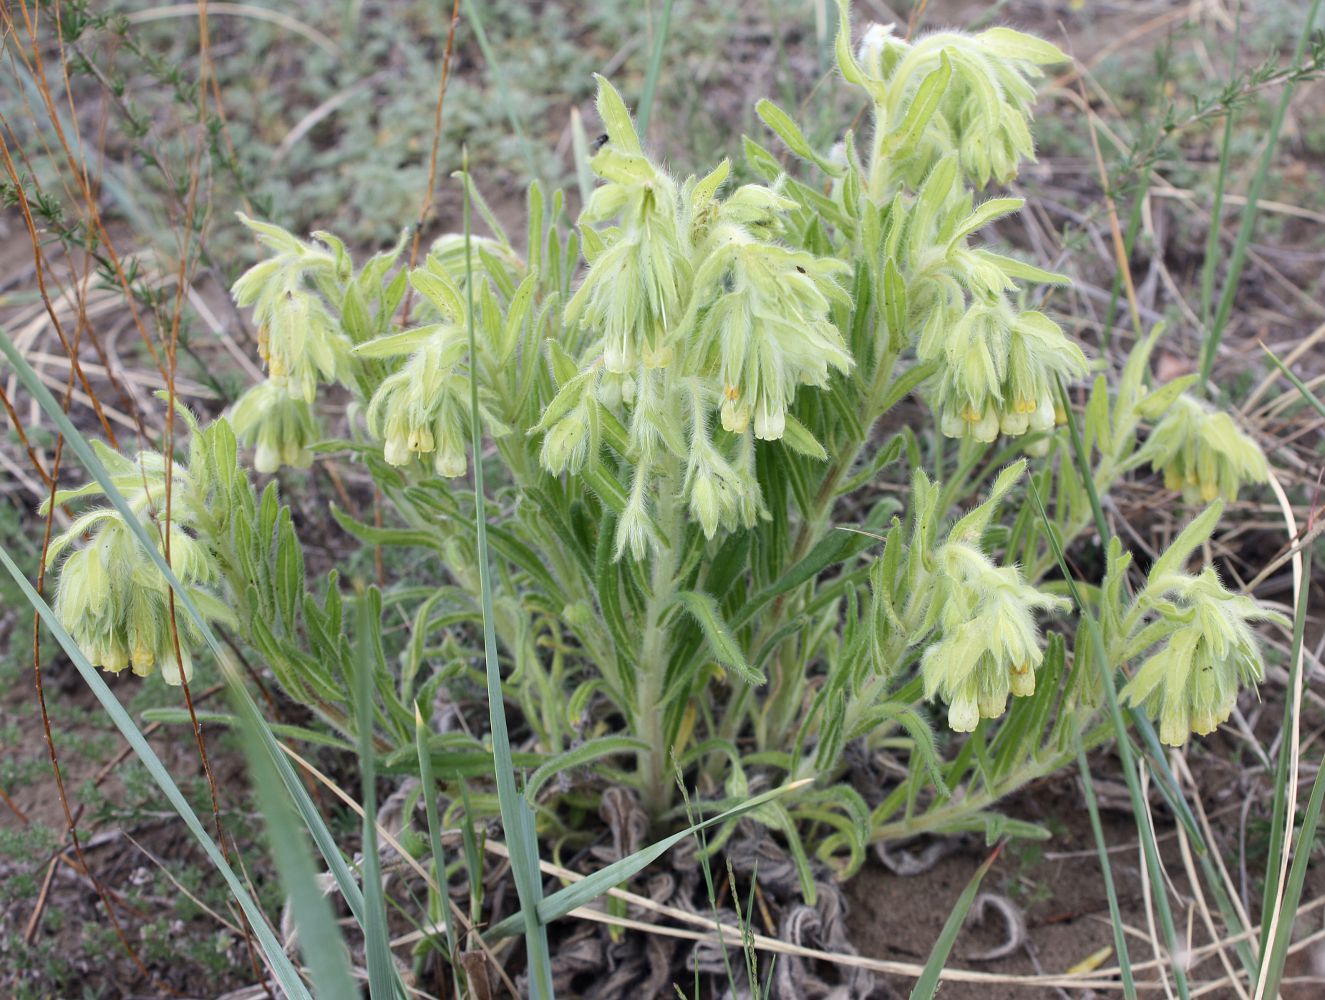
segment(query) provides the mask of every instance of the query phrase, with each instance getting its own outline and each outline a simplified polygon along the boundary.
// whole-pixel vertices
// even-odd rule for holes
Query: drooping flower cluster
[[[179,630],[179,657],[176,653],[170,625],[168,583],[127,527],[113,512],[98,512],[110,514],[87,545],[72,552],[62,567],[54,608],[61,621],[92,664],[115,674],[130,666],[137,676],[148,676],[159,667],[166,683],[176,685],[192,675],[191,649],[201,638],[191,618],[182,612],[174,616]],[[183,529],[172,524],[170,561],[174,572],[186,586],[204,585],[214,578],[214,568],[200,544]]]
[[[602,241],[586,226],[585,254],[591,266],[578,291],[567,305],[566,320],[569,325],[583,324],[603,333],[602,361],[610,373],[631,373],[641,364],[651,367],[665,366],[669,358],[665,343],[672,325],[680,319],[689,283],[690,255],[684,227],[678,224],[678,191],[674,180],[645,157],[620,95],[600,77],[598,104],[610,142],[593,157],[592,169],[607,182],[595,190],[581,217],[582,224],[620,218],[608,241]]]
[[[1084,375],[1087,363],[1080,349],[1043,313],[1032,311],[1015,313],[1005,301],[991,305],[975,304],[962,315],[939,343],[929,335],[938,323],[931,324],[921,342],[920,354],[941,360],[936,394],[943,434],[951,437],[969,436],[981,442],[991,442],[1001,433],[1017,437],[1029,431],[1051,432],[1061,410],[1055,400],[1057,378]]]
[[[887,245],[893,248],[891,263],[902,286],[892,293],[904,301],[898,329],[889,331],[896,343],[905,343],[916,326],[921,330],[916,347],[919,358],[936,366],[934,400],[944,435],[990,442],[1000,433],[1011,436],[1052,430],[1057,420],[1056,383],[1083,376],[1088,366],[1084,352],[1042,311],[1016,309],[1010,298],[1016,278],[1058,282],[1061,278],[1002,255],[967,246],[968,237],[987,223],[1020,207],[1020,199],[993,199],[973,208],[970,194],[961,185],[955,158],[948,156],[933,168],[911,204],[897,195],[889,212]]]
[[[369,404],[367,415],[370,429],[384,440],[384,460],[399,467],[410,463],[417,457],[430,457],[436,473],[449,477],[462,476],[467,468],[466,446],[468,441],[470,391],[468,374],[459,367],[468,350],[467,333],[456,325],[441,324],[416,331],[413,338],[383,338],[392,341],[389,349],[373,341],[363,347],[373,348],[373,356],[385,356],[389,353],[409,353],[408,360],[380,384]]]
[[[935,628],[938,638],[925,651],[921,665],[926,697],[938,696],[948,703],[948,723],[955,732],[972,732],[981,717],[996,718],[1004,713],[1009,695],[1028,696],[1035,692],[1035,671],[1043,659],[1034,612],[1064,607],[1067,602],[1043,593],[1026,584],[1015,566],[997,567],[976,546],[954,539],[935,552],[936,569],[925,628]]]
[[[1143,634],[1159,643],[1159,648],[1148,657],[1120,693],[1122,702],[1143,708],[1152,719],[1158,720],[1160,740],[1170,746],[1182,746],[1192,732],[1205,736],[1230,717],[1241,685],[1260,682],[1265,670],[1251,621],[1282,618],[1265,610],[1249,597],[1233,594],[1223,586],[1214,570],[1208,566],[1199,576],[1173,573],[1151,582],[1143,596],[1158,613],[1158,624]]]
[[[799,385],[827,386],[830,368],[845,374],[853,364],[840,332],[828,317],[831,303],[851,301],[834,279],[848,270],[844,263],[755,238],[748,229],[723,220],[709,238],[714,247],[696,277],[696,300],[707,302],[697,326],[695,348],[702,370],[716,369],[721,385],[721,419],[724,430],[739,434],[752,424],[756,438],[777,441],[784,435],[787,411]],[[746,189],[734,193],[733,200],[739,199]]]
[[[53,565],[67,549],[73,548],[60,568],[53,610],[91,664],[116,673],[128,668],[141,677],[159,670],[167,684],[177,685],[193,675],[191,650],[201,639],[195,623],[182,610],[174,616],[180,644],[177,657],[169,610],[169,584],[117,510],[103,507],[82,515],[48,547],[48,565]],[[170,565],[204,615],[223,618],[226,610],[203,589],[219,576],[215,558],[195,535],[194,493],[188,469],[175,463],[168,557]],[[100,457],[112,475],[112,480],[163,555],[167,554],[164,532],[165,464],[161,454],[144,452],[132,459],[99,447]],[[56,494],[56,503],[101,492],[95,485]]]
[[[564,312],[568,327],[588,330],[596,337],[577,375],[560,380],[560,390],[533,431],[544,433],[541,461],[550,472],[574,471],[596,459],[603,409],[621,414],[633,469],[628,502],[617,523],[617,549],[642,557],[657,540],[651,485],[664,467],[680,469],[680,498],[710,538],[718,529],[752,525],[764,509],[754,469],[754,439],[781,440],[791,431],[802,448],[818,448],[789,413],[800,385],[826,386],[832,372],[848,372],[854,363],[832,315],[833,306],[851,303],[838,280],[850,270],[842,262],[790,247],[780,241],[784,217],[797,205],[774,188],[746,184],[722,198],[717,192],[730,171],[725,162],[708,176],[679,185],[645,156],[623,102],[611,85],[600,78],[598,104],[610,140],[591,163],[606,183],[595,192],[580,221],[617,223],[601,231],[582,226],[588,273]]]
[[[918,183],[938,159],[955,152],[967,177],[978,186],[1011,181],[1023,161],[1034,161],[1034,145],[1029,125],[1036,92],[1034,83],[1044,75],[1041,67],[1068,62],[1068,57],[1048,42],[1000,26],[977,34],[939,32],[906,42],[888,26],[874,25],[865,33],[854,68],[876,101],[876,151],[890,155],[889,169],[902,172],[911,183]],[[933,101],[935,83],[942,91],[918,129],[908,128],[923,111],[918,105]],[[904,121],[907,125],[908,145],[888,141]],[[841,14],[846,24],[845,2]]]
[[[274,254],[254,265],[233,284],[232,293],[237,305],[254,307],[254,319],[258,326],[258,351],[268,370],[269,378],[292,397],[311,404],[315,399],[319,381],[333,378],[347,356],[349,343],[319,294],[308,288],[308,281],[329,283],[346,272],[347,263],[340,254],[302,242],[281,228],[240,216],[242,220]]]
[[[1256,442],[1239,429],[1227,413],[1215,411],[1193,397],[1183,394],[1167,407],[1140,453],[1156,471],[1162,471],[1167,489],[1180,491],[1187,503],[1210,502],[1220,497],[1230,502],[1234,500],[1243,484],[1267,482],[1268,469],[1264,455]]]

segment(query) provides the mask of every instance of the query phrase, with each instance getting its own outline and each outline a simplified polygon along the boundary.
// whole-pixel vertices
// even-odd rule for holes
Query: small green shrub
[[[1021,199],[976,195],[1034,157],[1030,112],[1043,68],[1066,60],[1053,45],[1004,28],[904,39],[875,27],[853,52],[844,11],[837,66],[872,107],[871,127],[824,152],[772,101],[756,108],[799,165],[746,138],[742,185],[727,162],[680,181],[647,154],[618,91],[600,78],[597,103],[608,138],[590,163],[600,182],[575,228],[564,226],[562,196],[531,186],[523,250],[485,207],[473,177],[461,176],[491,235],[440,238],[418,267],[401,266],[404,243],[359,265],[330,233],[304,241],[273,225],[244,218],[268,254],[233,286],[238,303],[253,308],[269,378],[206,428],[181,415],[190,435],[187,457],[100,455],[204,614],[257,652],[289,695],[313,708],[329,731],[285,730],[349,749],[368,728],[385,774],[417,772],[415,710],[427,721],[439,686],[472,683],[483,605],[473,497],[457,485],[471,468],[474,421],[491,439],[482,461],[492,487],[493,603],[506,694],[534,746],[514,758],[547,832],[564,830],[556,805],[585,766],[636,789],[658,825],[683,822],[676,777],[705,793],[695,808],[717,814],[764,785],[815,780],[754,814],[786,838],[812,894],[811,855],[850,874],[874,840],[928,831],[1041,832],[997,813],[998,800],[1113,735],[1108,715],[1115,672],[1130,674],[1120,698],[1155,719],[1168,745],[1214,729],[1264,668],[1249,621],[1270,616],[1188,560],[1211,535],[1225,499],[1268,475],[1262,454],[1228,417],[1185,395],[1194,376],[1151,388],[1147,358],[1161,331],[1139,341],[1121,373],[1097,371],[1079,424],[1064,388],[1097,368],[1027,290],[1066,279],[980,244],[978,232],[1022,207]],[[94,665],[187,678],[197,628],[169,615],[166,583],[113,510],[88,512],[50,550],[65,552],[56,607]],[[398,546],[419,556],[382,594],[357,582],[348,596],[334,571],[313,596],[291,511],[238,462],[242,442],[263,474],[335,451],[360,462],[394,515],[381,525],[334,509],[337,524],[366,546]],[[1068,579],[1061,551],[1100,529],[1100,495],[1147,461],[1190,501],[1212,502],[1135,582],[1119,538],[1104,539],[1103,578]],[[868,802],[849,780],[845,749],[855,741],[892,747],[909,761],[907,775]],[[435,732],[424,742],[440,779],[491,777],[494,756],[475,736]],[[369,607],[373,706],[357,706],[345,600]],[[331,383],[352,397],[342,438],[323,439],[317,405]],[[875,486],[883,471],[912,485],[904,503]],[[933,701],[965,740],[935,732]],[[55,496],[63,504],[99,492],[94,485]],[[1069,593],[1085,598],[1074,628]],[[1138,447],[1142,421],[1159,424]]]

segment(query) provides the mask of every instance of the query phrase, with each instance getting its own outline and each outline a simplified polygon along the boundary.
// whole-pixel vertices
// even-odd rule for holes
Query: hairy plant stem
[[[871,438],[877,422],[883,415],[880,402],[890,384],[898,354],[889,349],[881,357],[867,390],[866,404],[869,408],[869,418],[863,422],[860,435],[843,443],[827,470],[814,499],[812,511],[800,524],[786,564],[789,569],[799,563],[826,534],[832,525],[831,516],[841,482],[854,466]],[[790,741],[785,717],[793,706],[789,704],[790,696],[798,687],[792,685],[782,654],[772,656],[770,684],[772,694],[765,712],[755,719],[757,742],[761,748],[784,748]],[[789,611],[797,607],[797,602],[789,601],[789,594],[775,599],[766,625],[753,645],[756,649],[761,647],[764,639],[782,627]],[[733,727],[739,727],[738,712],[730,712],[727,717]],[[728,739],[734,737],[736,731],[728,726],[721,735]]]
[[[657,509],[662,541],[653,556],[640,652],[640,675],[637,688],[636,728],[648,748],[639,752],[637,770],[644,807],[655,819],[671,806],[673,786],[668,760],[670,749],[666,744],[664,690],[671,652],[665,620],[675,597],[683,528],[678,504],[679,484],[679,465],[668,460],[666,474],[659,485]]]

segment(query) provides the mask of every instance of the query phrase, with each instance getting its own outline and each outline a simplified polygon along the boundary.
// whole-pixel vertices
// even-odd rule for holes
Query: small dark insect
[[[797,265],[796,268],[797,271],[802,274],[806,274],[807,272],[803,266]]]
[[[603,146],[609,141],[609,137],[607,133],[601,133],[595,140],[593,146],[595,152],[602,149]]]

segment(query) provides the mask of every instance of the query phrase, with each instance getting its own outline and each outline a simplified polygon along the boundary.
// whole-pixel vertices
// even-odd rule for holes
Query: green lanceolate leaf
[[[761,99],[756,105],[756,113],[784,142],[793,154],[815,164],[832,176],[841,176],[842,168],[834,165],[819,155],[808,142],[800,129],[787,113],[773,102],[767,99]]]
[[[675,599],[700,625],[714,657],[725,667],[735,672],[749,685],[763,685],[767,678],[747,661],[741,646],[732,633],[731,629],[723,619],[716,601],[710,594],[693,591],[682,591],[677,593]]]
[[[584,767],[605,757],[636,752],[649,747],[641,740],[624,736],[609,736],[592,739],[545,762],[531,775],[525,786],[524,795],[531,804],[535,802],[538,792],[551,780],[571,770]]]
[[[513,763],[507,728],[501,672],[498,656],[487,538],[487,520],[482,457],[482,429],[477,380],[471,378],[469,408],[474,475],[475,531],[483,621],[483,639],[491,737],[495,759],[495,774],[503,822],[511,854],[511,864],[521,908],[519,916],[526,936],[531,996],[539,1000],[552,1000],[554,993],[545,921],[540,921],[537,908],[543,893],[538,864],[537,836],[528,802],[516,789]],[[473,304],[472,255],[470,251],[470,199],[464,201],[465,262],[469,350],[471,359],[477,357]],[[613,112],[610,100],[605,115]],[[618,106],[621,98],[612,91]]]

